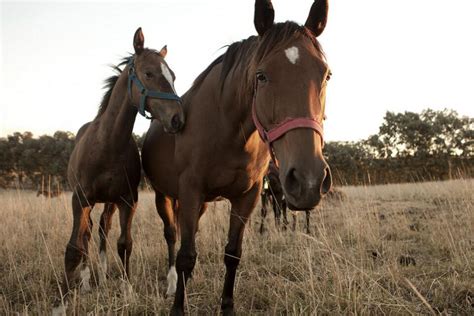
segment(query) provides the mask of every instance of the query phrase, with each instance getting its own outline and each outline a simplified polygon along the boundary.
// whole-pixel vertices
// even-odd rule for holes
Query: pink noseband
[[[321,138],[321,144],[324,145],[323,138],[323,129],[322,124],[317,121],[313,118],[307,118],[303,117],[297,118],[287,118],[277,125],[269,130],[266,130],[260,122],[257,116],[256,111],[256,94],[257,90],[255,85],[252,107],[252,117],[253,121],[262,140],[268,145],[272,160],[277,163],[275,155],[273,150],[272,143],[281,137],[288,132],[295,129],[302,128],[306,128],[314,130]]]

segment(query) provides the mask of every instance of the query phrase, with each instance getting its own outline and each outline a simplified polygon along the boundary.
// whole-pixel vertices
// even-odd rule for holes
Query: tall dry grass
[[[343,187],[348,199],[341,202],[326,202],[311,214],[311,235],[304,234],[304,216],[300,215],[297,232],[276,230],[271,215],[267,217],[267,230],[262,236],[258,232],[260,221],[258,208],[254,213],[245,235],[243,255],[237,276],[235,296],[237,313],[242,314],[427,314],[433,313],[474,314],[474,243],[473,180],[454,181],[362,187]],[[0,314],[49,314],[63,270],[64,251],[72,226],[70,195],[64,195],[56,199],[38,198],[33,191],[0,191],[1,218],[0,243]],[[172,298],[165,298],[167,265],[163,226],[154,208],[153,194],[142,192],[133,226],[134,248],[131,261],[133,295],[126,295],[121,290],[120,270],[115,244],[119,231],[117,213],[109,239],[109,279],[104,282],[96,281],[91,293],[82,294],[77,291],[70,297],[69,312],[77,314],[160,314],[168,312]],[[193,277],[187,289],[187,307],[190,314],[218,314],[224,271],[223,257],[229,214],[227,202],[212,203],[201,222],[197,238],[198,258]],[[97,205],[93,212],[94,236],[90,252],[93,274],[98,276],[97,231],[102,205]]]

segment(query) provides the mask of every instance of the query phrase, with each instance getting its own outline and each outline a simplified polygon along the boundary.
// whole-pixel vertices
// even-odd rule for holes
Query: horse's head
[[[293,209],[310,209],[318,204],[322,196],[330,190],[332,181],[330,169],[322,154],[323,140],[323,124],[325,104],[325,91],[330,72],[316,38],[322,33],[326,25],[328,8],[327,0],[316,0],[313,4],[304,27],[291,22],[273,24],[274,11],[270,0],[257,0],[255,7],[255,26],[259,35],[259,42],[255,54],[250,76],[255,76],[255,91],[253,108],[254,121],[262,137],[270,146],[272,157],[277,160],[280,170],[280,180],[289,206]]]
[[[152,117],[160,120],[164,127],[165,131],[172,133],[178,132],[184,125],[184,114],[181,102],[175,91],[174,84],[175,76],[173,72],[169,67],[165,60],[167,49],[165,45],[159,52],[153,50],[144,48],[144,36],[140,27],[135,33],[133,42],[135,53],[129,64],[129,93],[132,100],[133,104],[137,105],[140,113],[145,116],[145,111],[151,112]]]

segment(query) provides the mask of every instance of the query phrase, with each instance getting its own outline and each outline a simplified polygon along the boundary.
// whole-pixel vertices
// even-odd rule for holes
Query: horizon
[[[23,134],[27,133],[31,133],[33,138],[37,139],[43,136],[48,136],[53,137],[56,132],[60,132],[71,133],[76,136],[77,132],[72,131],[68,130],[57,130],[47,133],[34,133],[30,131],[27,130],[23,131],[14,131],[8,134],[4,135],[0,135],[0,139],[10,137],[8,136],[13,136],[14,133],[19,133]],[[369,135],[365,138],[358,139],[354,140],[341,140],[333,139],[328,141],[328,143],[334,142],[345,143],[355,143],[364,141],[368,140],[371,136],[380,134],[380,131],[377,131],[376,133]],[[452,109],[446,108],[441,110],[435,110],[436,111],[455,111],[459,117],[468,117],[471,119],[473,118],[459,113]],[[134,130],[132,134],[138,137],[144,137],[147,131],[145,131],[142,133],[138,133]],[[421,111],[416,113],[420,114],[427,110],[433,110],[430,108],[426,108]],[[379,127],[383,124],[384,120],[381,120]],[[403,113],[409,112],[411,111],[403,111]]]
[[[110,2],[6,2],[1,2],[1,67],[0,76],[2,117],[0,129],[0,138],[16,132],[30,131],[36,136],[53,133],[58,130],[76,133],[81,126],[95,117],[103,94],[103,81],[113,73],[108,64],[115,64],[132,49],[133,32],[141,25],[145,36],[145,46],[158,49],[168,44],[167,62],[177,75],[176,88],[181,96],[211,61],[224,52],[223,46],[256,34],[253,23],[254,1],[248,0],[235,3],[213,0],[195,2],[166,0],[159,3],[147,1],[137,3],[126,1],[119,4]],[[331,1],[327,28],[319,38],[334,75],[328,85],[326,133],[328,141],[358,141],[377,133],[386,112],[420,112],[428,107],[434,110],[452,109],[462,116],[474,117],[474,98],[470,85],[474,80],[474,46],[468,41],[474,22],[470,17],[474,4],[460,0],[452,1],[448,7],[444,1],[419,0],[415,3],[405,0],[385,4],[374,0],[361,0],[356,3],[349,1]],[[291,20],[304,24],[312,1],[278,1],[273,1],[276,22]],[[138,115],[133,133],[140,135],[146,132],[149,122]],[[142,9],[145,2],[148,10]]]

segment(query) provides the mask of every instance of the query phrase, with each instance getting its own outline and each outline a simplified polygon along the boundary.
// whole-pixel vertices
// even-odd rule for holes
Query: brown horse
[[[232,314],[234,310],[233,295],[236,272],[241,257],[244,228],[259,197],[263,177],[270,158],[269,147],[278,163],[280,170],[280,177],[287,202],[292,209],[312,209],[330,188],[331,180],[329,168],[322,155],[322,122],[324,115],[325,91],[329,70],[319,44],[316,39],[324,30],[327,18],[327,1],[314,2],[305,26],[290,22],[273,24],[274,12],[270,1],[256,0],[254,25],[259,35],[230,45],[225,53],[209,65],[183,97],[183,103],[186,113],[186,125],[182,132],[173,136],[164,134],[162,125],[158,122],[152,123],[145,139],[142,154],[143,167],[156,193],[156,207],[165,224],[164,232],[169,251],[168,293],[172,293],[177,287],[171,314],[184,314],[185,285],[193,270],[197,257],[195,239],[199,219],[205,209],[205,203],[220,196],[229,199],[232,204],[228,237],[224,259],[226,270],[221,307],[225,314]],[[180,229],[181,245],[175,265],[174,251],[177,224]],[[172,210],[172,198],[178,198],[177,217]],[[265,143],[260,139],[259,133],[265,138]]]
[[[88,266],[88,244],[91,237],[92,222],[90,218],[90,213],[96,203],[106,203],[100,222],[100,256],[103,269],[107,268],[106,249],[106,238],[114,211],[118,207],[120,214],[121,234],[117,242],[118,252],[123,265],[125,278],[129,276],[129,260],[132,250],[131,224],[138,200],[138,187],[141,171],[140,159],[137,146],[132,136],[132,131],[138,111],[144,116],[147,110],[153,118],[158,118],[168,132],[178,132],[184,123],[184,115],[180,100],[176,95],[174,88],[174,76],[164,59],[167,52],[166,46],[160,51],[144,48],[144,37],[140,27],[134,35],[133,43],[135,54],[116,67],[119,74],[107,80],[108,90],[104,96],[96,118],[82,127],[77,134],[75,146],[69,160],[68,171],[68,180],[73,191],[72,204],[74,221],[72,232],[65,254],[65,277],[62,289],[64,296],[68,292],[76,267],[82,262],[82,289],[89,290],[90,270]],[[122,72],[118,67],[126,64]]]

